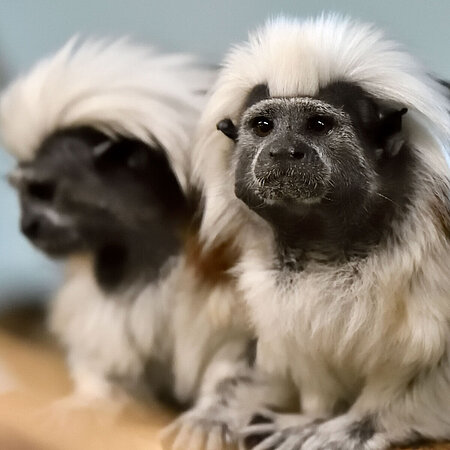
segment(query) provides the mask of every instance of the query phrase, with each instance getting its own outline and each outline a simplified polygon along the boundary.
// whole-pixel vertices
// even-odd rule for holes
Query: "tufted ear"
[[[238,138],[238,132],[237,128],[230,119],[223,119],[217,123],[216,128],[224,134],[229,138],[236,142]]]
[[[267,84],[257,84],[251,89],[246,98],[243,109],[244,111],[253,105],[261,101],[270,97],[269,90]],[[238,140],[238,130],[230,118],[225,118],[217,123],[216,128],[224,134],[235,142]]]
[[[245,110],[257,103],[270,97],[270,94],[269,89],[267,84],[259,84],[254,86],[248,94],[246,100],[244,104],[244,110]]]
[[[380,156],[383,154],[390,158],[397,156],[406,141],[402,133],[402,118],[407,112],[407,108],[403,108],[399,110],[392,110],[384,112],[380,112],[379,117],[379,122],[376,128],[376,141],[379,147]]]

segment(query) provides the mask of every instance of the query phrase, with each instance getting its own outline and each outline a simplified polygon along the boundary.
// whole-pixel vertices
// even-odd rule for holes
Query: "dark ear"
[[[387,157],[394,157],[399,153],[405,142],[404,136],[402,134],[402,118],[407,112],[407,108],[403,108],[399,110],[393,110],[380,113],[380,119],[376,131],[376,140],[379,147]]]
[[[236,127],[231,120],[232,119],[223,119],[217,123],[216,128],[224,134],[229,138],[236,142],[238,138],[238,131]]]
[[[446,88],[447,88],[447,96],[449,96],[450,98],[450,81],[439,79],[437,81]]]
[[[243,108],[244,111],[253,105],[265,99],[269,98],[269,90],[267,84],[259,84],[254,86],[248,94],[245,101]],[[237,128],[230,119],[224,119],[219,121],[216,126],[218,130],[225,134],[229,138],[236,142],[238,138],[238,130]]]
[[[255,85],[249,93],[244,104],[244,110],[261,101],[270,97],[269,89],[267,84],[257,84],[259,85]]]

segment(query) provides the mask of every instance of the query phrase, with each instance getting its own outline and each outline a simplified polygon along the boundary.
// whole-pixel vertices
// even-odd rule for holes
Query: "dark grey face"
[[[237,128],[228,120],[221,121],[217,127],[235,141],[235,194],[246,204],[273,225],[279,238],[285,245],[305,250],[359,252],[364,245],[378,243],[384,227],[390,219],[396,206],[404,206],[412,188],[409,174],[412,166],[411,155],[401,134],[401,117],[407,110],[385,110],[357,85],[341,82],[322,89],[316,97],[272,98],[258,85],[249,96],[253,101],[248,102]],[[261,97],[255,96],[255,91],[263,93]]]
[[[349,117],[343,112],[320,100],[304,98],[302,99],[269,99],[261,101],[246,111],[241,121],[237,150],[236,195],[244,200],[248,191],[246,184],[240,181],[244,179],[253,184],[253,192],[258,199],[270,203],[278,202],[287,204],[294,203],[298,207],[319,202],[331,193],[331,187],[339,185],[342,172],[349,169],[355,173],[353,181],[366,190],[370,190],[375,177],[360,153],[360,144],[352,129]],[[347,189],[352,187],[344,185],[340,189]]]
[[[138,141],[127,139],[112,141],[103,134],[88,128],[78,128],[58,132],[47,139],[42,145],[33,161],[21,164],[11,176],[12,183],[18,188],[22,209],[21,226],[22,231],[32,243],[49,255],[63,257],[79,251],[89,251],[94,253],[101,270],[99,276],[111,277],[111,281],[118,280],[126,262],[136,265],[143,263],[145,267],[153,266],[156,271],[166,258],[178,250],[179,240],[177,233],[186,212],[185,198],[162,149],[154,149]],[[101,271],[107,266],[107,274]]]

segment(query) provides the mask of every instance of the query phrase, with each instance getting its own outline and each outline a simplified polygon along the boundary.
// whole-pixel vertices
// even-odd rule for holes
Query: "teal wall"
[[[217,62],[231,43],[244,39],[248,30],[263,22],[268,17],[282,13],[299,16],[311,15],[326,11],[336,11],[374,22],[387,30],[391,36],[402,41],[428,64],[432,70],[450,77],[450,59],[447,51],[450,41],[450,0],[314,0],[223,0],[219,1],[181,0],[164,0],[160,1],[144,0],[0,0],[0,52],[7,70],[13,74],[18,70],[28,67],[30,63],[57,48],[75,33],[118,36],[127,34],[148,42],[153,42],[168,50],[186,50],[196,52]]]
[[[60,47],[72,35],[116,36],[129,35],[141,41],[155,44],[164,50],[197,52],[205,61],[218,62],[230,44],[244,40],[248,30],[260,24],[267,18],[281,13],[298,16],[306,16],[327,11],[335,11],[373,22],[386,29],[390,36],[403,42],[410,50],[421,58],[431,71],[450,80],[450,0],[343,0],[339,1],[325,0],[230,0],[226,1],[174,0],[153,1],[146,0],[0,0],[0,85],[28,68],[32,63]],[[44,296],[55,283],[58,277],[55,267],[33,250],[17,231],[18,211],[16,198],[6,184],[0,181],[0,301],[27,297],[30,292]],[[13,161],[5,152],[0,152],[0,177],[12,167]]]

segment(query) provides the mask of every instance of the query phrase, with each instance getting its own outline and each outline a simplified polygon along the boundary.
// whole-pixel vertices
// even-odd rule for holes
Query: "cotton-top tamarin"
[[[230,52],[201,119],[195,158],[197,175],[205,190],[205,211],[201,234],[211,244],[233,238],[243,257],[236,271],[258,339],[256,363],[259,370],[285,380],[285,386],[294,385],[290,398],[298,400],[297,414],[258,413],[242,433],[244,444],[259,450],[380,449],[421,439],[450,439],[450,175],[448,161],[450,127],[449,104],[445,89],[414,58],[372,26],[332,15],[303,21],[284,19],[272,21]],[[283,403],[270,401],[265,404],[283,410]]]

